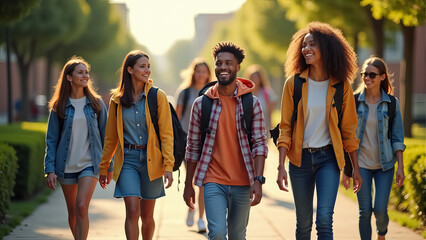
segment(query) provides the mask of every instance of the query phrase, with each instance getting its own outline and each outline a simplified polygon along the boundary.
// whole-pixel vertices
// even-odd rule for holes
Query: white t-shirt
[[[326,103],[327,91],[329,83],[329,80],[319,82],[308,78],[308,99],[306,113],[304,121],[304,129],[303,148],[314,147],[312,148],[317,148],[325,146],[331,143],[331,138],[328,125],[326,121]]]
[[[69,148],[68,153],[67,162],[65,168],[65,173],[71,173],[78,172],[88,167],[93,165],[91,159],[90,150],[89,135],[88,131],[87,122],[84,112],[84,107],[86,103],[86,95],[82,98],[78,99],[70,99],[71,103],[75,110],[72,125],[72,129]]]

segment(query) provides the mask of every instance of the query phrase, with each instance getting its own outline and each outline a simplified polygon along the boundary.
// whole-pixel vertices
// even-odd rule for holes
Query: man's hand
[[[184,192],[183,197],[186,204],[190,209],[194,209],[195,201],[195,193],[194,188],[191,181],[191,183],[185,183]]]
[[[261,202],[262,196],[262,184],[258,181],[256,180],[251,187],[250,192],[250,196],[251,204],[249,205],[254,206],[255,206]]]

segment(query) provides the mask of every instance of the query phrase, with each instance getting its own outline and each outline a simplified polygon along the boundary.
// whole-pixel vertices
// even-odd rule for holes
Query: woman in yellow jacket
[[[287,52],[287,60],[285,66],[286,73],[288,77],[283,90],[280,128],[280,134],[278,139],[279,161],[277,182],[281,190],[288,191],[288,184],[287,173],[285,169],[285,157],[290,158],[289,171],[296,212],[296,239],[311,239],[311,235],[313,212],[313,198],[315,187],[317,191],[317,203],[316,226],[318,239],[333,239],[332,225],[334,206],[338,190],[340,171],[344,166],[344,149],[349,152],[353,163],[354,191],[358,192],[362,181],[359,173],[357,156],[356,152],[359,142],[355,133],[357,122],[354,98],[350,83],[357,71],[356,55],[344,38],[339,30],[325,23],[311,22],[306,29],[299,30],[293,37]],[[338,125],[339,120],[334,101],[334,96],[336,89],[334,85],[343,81],[343,93],[341,115],[341,130]],[[294,108],[293,97],[295,81],[302,81],[302,91],[301,98],[297,106],[297,118],[292,125],[292,117]]]
[[[173,131],[169,104],[165,93],[159,89],[157,94],[159,127],[161,143],[161,149],[151,118],[147,100],[148,92],[154,83],[149,78],[151,72],[149,59],[148,55],[140,51],[132,51],[125,57],[121,69],[122,73],[120,83],[112,92],[109,108],[103,152],[100,165],[100,184],[104,189],[110,181],[107,177],[107,171],[114,154],[115,154],[113,178],[116,182],[114,197],[124,198],[126,210],[125,229],[127,239],[139,239],[139,215],[142,221],[142,239],[152,239],[155,230],[154,213],[155,200],[165,195],[164,184],[167,184],[166,188],[171,187],[173,180],[172,172],[174,163],[173,150]],[[164,183],[162,178],[164,174]]]

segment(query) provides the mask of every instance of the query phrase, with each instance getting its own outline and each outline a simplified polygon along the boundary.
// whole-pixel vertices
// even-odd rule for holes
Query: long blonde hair
[[[195,58],[187,68],[181,71],[180,76],[184,79],[182,83],[180,84],[179,89],[185,89],[195,85],[195,72],[197,67],[203,65],[207,67],[209,77],[208,78],[205,83],[206,84],[212,81],[212,76],[210,68],[207,63],[203,58]]]
[[[73,56],[67,61],[62,70],[59,78],[54,88],[54,92],[52,97],[49,103],[49,108],[57,113],[60,118],[65,118],[65,107],[70,96],[72,87],[70,82],[66,79],[67,75],[72,75],[77,65],[81,64],[85,65],[88,71],[90,71],[90,65],[81,57],[77,56]],[[92,109],[97,113],[100,113],[101,107],[99,100],[101,97],[96,92],[93,86],[90,76],[86,87],[83,88],[84,95],[87,97],[91,104]]]
[[[378,69],[379,71],[379,75],[385,74],[385,78],[380,84],[380,88],[382,89],[388,94],[392,95],[394,91],[392,84],[394,80],[393,79],[393,74],[390,73],[388,67],[383,59],[382,59],[378,57],[371,56],[371,57],[365,60],[362,66],[362,71],[366,71],[364,70],[370,65]],[[365,88],[365,84],[362,80],[360,84],[354,92],[358,93],[362,92]]]

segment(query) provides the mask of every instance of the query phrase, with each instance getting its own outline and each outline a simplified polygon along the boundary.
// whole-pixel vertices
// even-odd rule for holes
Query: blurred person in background
[[[246,69],[244,73],[243,78],[251,80],[255,85],[253,93],[259,100],[261,104],[263,110],[264,116],[267,133],[268,135],[271,128],[271,117],[276,105],[277,96],[271,87],[269,79],[267,74],[265,70],[261,65],[257,64],[253,64]]]
[[[189,124],[192,106],[193,102],[198,96],[199,92],[203,86],[212,80],[211,72],[207,62],[200,58],[195,58],[192,62],[181,74],[184,79],[177,92],[178,98],[176,108],[176,112],[178,117],[185,132],[188,132],[188,128]],[[198,214],[199,219],[197,223],[199,232],[206,232],[206,225],[203,219],[204,213],[204,206],[203,187],[199,187],[198,200]],[[187,216],[186,221],[187,226],[192,226],[194,222],[195,209],[188,208],[188,212]],[[185,165],[186,167],[186,160]]]
[[[102,188],[106,188],[110,181],[107,173],[111,160],[115,155],[113,178],[116,182],[114,197],[124,199],[126,212],[125,227],[126,238],[131,240],[139,238],[139,219],[143,220],[141,230],[143,240],[151,240],[155,231],[154,210],[156,199],[165,196],[164,183],[168,189],[172,184],[173,180],[172,172],[174,163],[173,150],[173,132],[170,107],[166,95],[160,88],[157,93],[158,111],[158,123],[160,136],[158,137],[152,123],[147,100],[148,91],[153,87],[153,80],[149,78],[151,72],[149,56],[142,51],[136,50],[128,53],[123,61],[121,69],[121,78],[117,88],[113,89],[109,107],[104,147],[100,167],[100,176],[99,181]],[[161,150],[160,145],[159,138],[161,138]]]
[[[47,179],[47,186],[56,191],[56,181],[59,181],[65,198],[68,212],[68,222],[74,239],[87,239],[89,227],[88,209],[100,172],[99,165],[103,148],[107,115],[107,111],[104,103],[100,96],[96,93],[92,85],[92,81],[89,75],[90,66],[83,58],[73,56],[64,66],[57,82],[53,96],[49,103],[50,111],[46,136],[46,152],[44,162]],[[110,179],[112,176],[112,167],[107,170]]]
[[[358,166],[357,151],[359,142],[356,136],[357,118],[351,83],[358,69],[356,55],[352,48],[345,39],[340,30],[333,27],[326,23],[312,22],[305,28],[300,30],[294,34],[287,52],[287,60],[285,64],[285,69],[287,77],[282,95],[280,134],[278,139],[279,161],[277,182],[280,189],[287,192],[288,185],[287,172],[285,168],[285,158],[290,158],[289,171],[296,212],[296,239],[311,239],[311,235],[313,220],[313,196],[316,189],[317,198],[316,227],[318,239],[333,239],[333,213],[339,185],[340,171],[345,166],[344,149],[349,153],[352,160],[354,181],[354,192],[359,192],[362,182]],[[336,108],[334,98],[339,83],[342,91],[342,98],[341,119]],[[295,86],[301,86],[301,97],[298,103],[293,103],[293,94],[295,94]]]
[[[404,131],[400,109],[399,101],[393,95],[393,88],[390,74],[387,66],[383,59],[376,57],[371,57],[363,62],[361,73],[362,83],[355,92],[357,100],[359,103],[357,111],[358,119],[357,136],[360,140],[358,152],[359,166],[361,176],[363,180],[363,187],[357,194],[359,209],[359,232],[362,240],[371,240],[372,235],[371,218],[373,211],[376,219],[376,229],[379,240],[384,240],[388,229],[389,219],[387,208],[395,170],[394,164],[398,161],[398,167],[396,170],[396,187],[402,187],[405,178],[403,160],[403,152],[406,147],[404,143]],[[343,174],[342,182],[346,189],[349,188],[349,177]],[[372,193],[373,181],[374,183],[374,190]],[[394,114],[390,114],[392,110]]]

